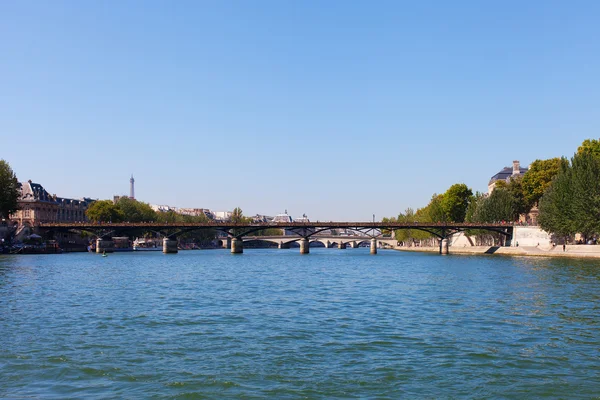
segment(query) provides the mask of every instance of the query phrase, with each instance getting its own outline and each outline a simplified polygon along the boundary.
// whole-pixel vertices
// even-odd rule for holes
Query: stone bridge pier
[[[243,253],[243,239],[241,238],[232,238],[231,241],[231,253],[234,254],[239,254]]]
[[[307,238],[303,238],[299,240],[300,248],[300,254],[309,254],[309,241]]]
[[[278,244],[278,249],[290,249],[290,244],[289,242],[287,243],[282,242],[284,241],[280,241]]]
[[[338,248],[341,249],[346,249],[347,246],[346,243],[340,242]]]
[[[171,254],[178,253],[178,242],[176,238],[172,238],[166,237],[164,238],[163,239],[163,245],[162,249],[163,253],[167,254]]]
[[[98,238],[96,240],[96,253],[110,253],[114,252],[114,243],[112,239],[108,239]]]
[[[442,239],[440,242],[440,254],[445,255],[449,254],[449,243],[448,239]]]
[[[377,254],[377,240],[374,238],[372,238],[370,244],[370,254]]]

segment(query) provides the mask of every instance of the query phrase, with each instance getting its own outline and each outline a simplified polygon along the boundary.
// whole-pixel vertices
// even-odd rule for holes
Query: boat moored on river
[[[155,240],[151,239],[136,238],[133,243],[133,251],[162,251],[162,243]]]

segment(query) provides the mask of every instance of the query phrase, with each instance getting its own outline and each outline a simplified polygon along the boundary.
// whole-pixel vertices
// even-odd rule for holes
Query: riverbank
[[[562,246],[558,245],[556,246],[531,246],[509,247],[472,246],[460,247],[451,246],[449,249],[450,254],[494,255],[519,256],[556,257],[600,258],[600,245],[567,245],[564,252]],[[439,247],[398,247],[394,250],[402,251],[423,252],[439,253]]]

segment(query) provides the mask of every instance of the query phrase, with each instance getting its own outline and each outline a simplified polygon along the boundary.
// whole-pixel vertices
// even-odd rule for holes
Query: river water
[[[0,398],[246,398],[516,398],[592,398],[600,393],[600,262],[485,256],[446,256],[385,251],[371,257],[366,248],[352,249],[311,249],[311,255],[300,255],[297,250],[246,250],[243,255],[233,255],[224,250],[188,251],[173,255],[158,253],[119,253],[104,258],[94,254],[0,256]]]

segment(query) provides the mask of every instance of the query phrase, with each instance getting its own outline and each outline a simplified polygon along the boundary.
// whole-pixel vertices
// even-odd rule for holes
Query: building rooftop
[[[34,183],[30,180],[28,182],[19,182],[20,196],[20,201],[28,201],[35,202],[33,201],[55,202],[55,197],[51,196],[40,184]]]
[[[293,222],[293,221],[292,217],[287,214],[287,209],[284,214],[279,214],[273,218],[273,222],[279,222],[286,223]]]
[[[49,194],[41,184],[34,183],[30,180],[28,181],[19,183],[20,196],[19,201],[32,202],[40,201],[41,202],[55,203],[60,205],[71,204],[77,205],[82,204],[88,205],[96,200],[90,198],[74,199],[64,198]]]
[[[505,180],[509,178],[513,175],[513,168],[509,167],[504,167],[504,168],[493,176],[491,178],[488,184],[488,185],[491,184],[496,181],[501,180]],[[520,175],[521,175],[525,174],[528,170],[528,168],[520,167],[519,170]]]
[[[294,222],[305,223],[311,222],[310,221],[306,214],[303,214],[303,216],[299,218],[294,219]]]

